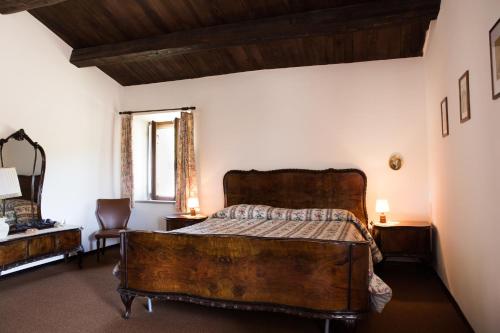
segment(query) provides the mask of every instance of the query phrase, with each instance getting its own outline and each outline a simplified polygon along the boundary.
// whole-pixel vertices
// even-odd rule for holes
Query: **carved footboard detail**
[[[355,320],[369,309],[368,277],[369,249],[367,242],[341,242],[324,240],[267,238],[244,236],[171,234],[167,233],[134,231],[122,233],[121,283],[118,290],[126,307],[126,318],[129,314],[133,297],[138,296],[190,302],[208,306],[248,310],[260,310],[287,313],[302,316],[327,319]]]

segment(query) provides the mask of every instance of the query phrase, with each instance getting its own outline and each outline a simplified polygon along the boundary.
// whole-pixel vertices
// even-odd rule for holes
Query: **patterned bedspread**
[[[220,234],[241,235],[265,237],[294,238],[308,238],[345,241],[369,241],[371,256],[369,274],[369,288],[372,308],[380,313],[392,297],[392,289],[373,273],[373,262],[377,263],[382,260],[382,256],[373,239],[364,225],[349,211],[333,209],[303,209],[297,210],[258,205],[236,205],[224,209],[216,213],[209,219],[201,223],[173,231],[171,233],[202,234]]]

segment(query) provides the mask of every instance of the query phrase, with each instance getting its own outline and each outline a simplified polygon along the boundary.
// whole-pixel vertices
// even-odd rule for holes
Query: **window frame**
[[[173,197],[159,196],[156,192],[156,178],[157,174],[156,165],[156,156],[157,154],[156,149],[157,137],[156,135],[157,129],[168,126],[172,126],[174,129],[174,189],[176,184],[175,170],[177,165],[177,156],[175,146],[176,146],[175,127],[175,121],[163,121],[161,122],[151,121],[150,124],[151,133],[150,138],[151,151],[151,155],[149,159],[151,164],[150,168],[151,175],[150,179],[151,183],[149,184],[151,189],[150,196],[150,200],[157,201],[176,201],[175,192]]]

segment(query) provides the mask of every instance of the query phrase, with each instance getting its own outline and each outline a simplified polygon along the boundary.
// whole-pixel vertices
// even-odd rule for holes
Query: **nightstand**
[[[432,227],[429,222],[411,221],[392,222],[390,221],[385,223],[374,223],[372,229],[372,234],[385,259],[389,257],[401,257],[418,259],[426,263],[431,263],[432,235]]]
[[[196,224],[204,221],[209,217],[204,215],[198,214],[194,216],[187,214],[172,214],[164,217],[166,224],[166,231],[170,231],[182,228]]]

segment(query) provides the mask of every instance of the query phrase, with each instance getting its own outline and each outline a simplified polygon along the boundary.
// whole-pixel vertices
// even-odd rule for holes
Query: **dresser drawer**
[[[0,266],[7,265],[14,263],[18,261],[25,260],[27,257],[27,242],[14,242],[0,245]]]
[[[55,239],[54,235],[46,235],[48,236],[43,236],[30,239],[28,247],[28,253],[29,257],[36,257],[44,255],[55,251]]]
[[[66,251],[75,249],[79,247],[81,243],[81,234],[80,230],[69,230],[71,231],[66,231],[58,233],[56,236],[56,247],[57,251]]]

